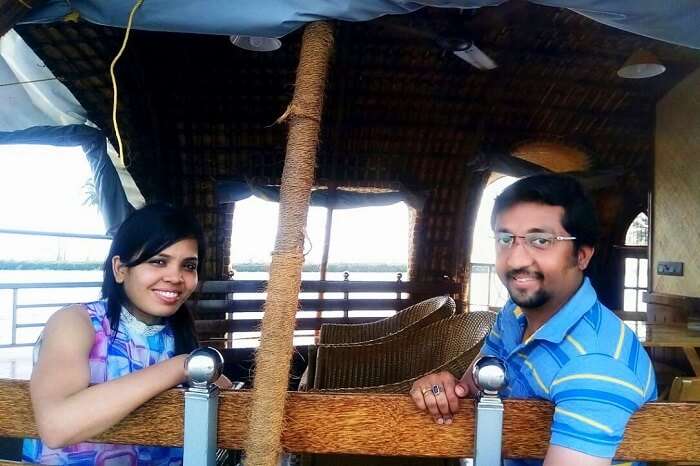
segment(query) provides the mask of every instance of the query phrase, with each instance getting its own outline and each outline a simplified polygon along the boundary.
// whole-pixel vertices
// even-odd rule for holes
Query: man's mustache
[[[544,279],[543,273],[535,271],[531,271],[525,268],[516,269],[510,270],[506,273],[507,278],[512,279],[516,277],[514,276],[520,275],[524,275],[532,277],[538,279]]]

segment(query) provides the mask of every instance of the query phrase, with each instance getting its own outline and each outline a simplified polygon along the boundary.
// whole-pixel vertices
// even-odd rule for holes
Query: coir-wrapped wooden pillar
[[[293,337],[303,261],[304,232],[314,176],[314,169],[325,87],[333,41],[331,25],[318,21],[306,27],[303,37],[293,99],[284,116],[289,125],[289,136],[280,192],[279,223],[275,246],[272,257],[260,346],[256,354],[255,373],[250,423],[245,446],[246,466],[277,466],[282,449],[280,439],[283,426],[283,417],[293,345]]]

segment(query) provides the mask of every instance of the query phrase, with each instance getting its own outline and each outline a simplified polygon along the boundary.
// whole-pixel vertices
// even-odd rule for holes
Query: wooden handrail
[[[452,426],[439,426],[428,416],[417,411],[407,395],[351,394],[324,394],[289,392],[285,416],[286,422],[282,440],[284,448],[291,452],[357,454],[403,456],[472,457],[473,452],[474,403],[465,400]],[[635,414],[629,424],[617,456],[622,460],[700,461],[700,403],[651,403]],[[172,389],[154,398],[117,425],[93,440],[114,443],[182,446],[183,412],[184,397],[182,389]],[[505,400],[503,450],[506,457],[521,457],[542,458],[546,452],[550,434],[552,406],[545,402],[530,400]],[[37,435],[31,410],[28,381],[0,380],[0,436],[25,437]],[[248,424],[248,412],[251,396],[247,391],[224,391],[221,395],[218,426],[218,443],[221,448],[241,449]]]

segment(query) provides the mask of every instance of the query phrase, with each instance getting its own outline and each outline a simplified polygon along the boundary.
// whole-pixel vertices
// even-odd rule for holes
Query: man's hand
[[[222,375],[213,383],[220,389],[230,389],[233,387],[233,383],[224,375]]]
[[[471,379],[471,373],[469,369],[462,378],[458,379],[448,372],[442,372],[425,376],[414,382],[409,393],[417,407],[423,411],[428,411],[433,417],[437,424],[451,424],[453,417],[459,409],[459,399],[475,394],[476,390]]]

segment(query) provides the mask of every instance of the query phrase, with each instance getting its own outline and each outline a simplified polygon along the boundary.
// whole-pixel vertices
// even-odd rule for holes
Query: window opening
[[[623,255],[624,265],[623,306],[623,310],[629,312],[646,312],[646,303],[644,303],[642,298],[643,294],[648,288],[648,261],[647,256],[648,234],[648,218],[645,213],[640,213],[631,223],[625,235],[625,246]]]
[[[97,205],[97,196],[89,163],[80,147],[58,147],[47,145],[0,145],[0,196],[5,202],[0,203],[0,362],[12,360],[13,374],[4,374],[18,377],[31,370],[31,348],[49,317],[66,303],[88,302],[99,298],[99,289],[102,279],[102,265],[110,245],[110,239],[104,235],[105,227]],[[80,284],[69,287],[48,285],[67,282]]]
[[[326,281],[344,281],[346,272],[350,281],[396,281],[399,272],[405,282],[408,261],[409,209],[405,203],[398,203],[389,206],[334,209],[332,215],[328,264]],[[270,254],[274,247],[279,208],[277,203],[265,201],[253,196],[236,203],[233,218],[231,245],[231,262],[235,280],[267,280]],[[305,249],[306,258],[301,280],[320,280],[320,266],[322,259],[328,208],[312,206],[307,218]],[[228,340],[233,347],[257,346],[260,332],[234,332]],[[384,317],[394,314],[393,310],[349,310],[348,318],[371,318]],[[354,292],[348,295],[348,299],[371,299],[394,298],[396,293]],[[300,345],[313,343],[314,330],[296,330],[294,343]],[[228,316],[233,319],[262,319],[262,312],[237,312]],[[265,299],[265,293],[235,293],[232,299]],[[344,318],[344,311],[328,310],[320,312],[320,318]],[[312,318],[318,316],[318,311],[299,311],[298,318]],[[344,293],[323,293],[323,299],[344,299]],[[320,294],[313,292],[300,293],[300,299],[318,299]]]
[[[494,241],[490,221],[495,199],[503,190],[519,179],[508,176],[501,176],[486,186],[483,192],[474,227],[472,243],[470,280],[469,287],[469,305],[472,310],[477,310],[503,306],[509,297],[507,291],[496,274],[495,265],[495,252]]]

